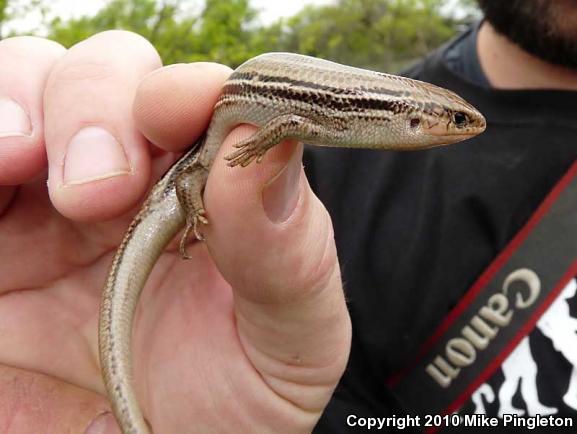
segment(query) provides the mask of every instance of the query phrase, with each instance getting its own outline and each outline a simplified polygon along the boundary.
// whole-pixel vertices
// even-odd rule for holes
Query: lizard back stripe
[[[314,90],[321,90],[330,92],[336,95],[358,95],[361,93],[383,95],[398,97],[408,97],[412,94],[406,90],[395,90],[390,88],[378,87],[370,87],[362,86],[353,88],[330,86],[330,85],[292,78],[288,76],[280,76],[268,75],[250,72],[233,73],[228,82],[234,82],[241,81],[250,82],[253,80],[258,83],[276,83]]]
[[[376,98],[356,92],[344,93],[335,93],[326,89],[316,89],[312,92],[310,87],[284,86],[265,84],[258,82],[251,83],[232,83],[225,85],[221,100],[226,100],[228,96],[235,98],[252,95],[257,95],[270,101],[282,101],[305,102],[312,106],[323,107],[323,110],[328,110],[343,112],[358,112],[366,110],[373,110],[390,112],[394,114],[409,113],[420,107],[410,103],[406,98]],[[442,109],[440,106],[436,107],[430,106],[426,110]]]

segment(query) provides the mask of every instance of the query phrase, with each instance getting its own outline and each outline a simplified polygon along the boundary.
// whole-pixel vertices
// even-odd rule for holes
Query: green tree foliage
[[[203,58],[235,65],[242,63],[246,59],[259,53],[254,50],[253,37],[258,30],[255,26],[256,11],[250,7],[248,0],[208,0],[201,17],[201,23],[195,38],[197,48],[196,52]]]
[[[204,60],[222,62],[234,67],[256,54],[268,51],[284,51],[297,52],[373,69],[394,71],[426,53],[453,36],[475,7],[470,0],[335,0],[332,4],[320,6],[308,6],[294,16],[265,26],[259,20],[258,13],[247,0],[112,0],[95,15],[65,21],[57,18],[46,22],[48,37],[70,46],[99,31],[110,29],[125,29],[139,33],[155,45],[166,64]],[[14,9],[13,5],[26,3],[25,0],[0,0],[0,30],[8,18],[7,11]],[[49,8],[49,0],[33,0],[37,7],[43,5]]]
[[[95,15],[91,17],[84,17],[67,21],[63,21],[59,18],[54,19],[49,25],[49,37],[58,41],[65,45],[70,46],[97,32],[112,29],[129,29],[148,37],[157,36],[158,29],[165,20],[174,22],[174,16],[170,16],[171,4],[164,4],[159,8],[155,0],[141,0],[137,1],[115,0],[102,9]]]
[[[99,31],[110,29],[126,29],[140,34],[153,43],[160,53],[165,63],[184,62],[203,60],[211,60],[236,65],[257,53],[251,49],[251,42],[257,30],[253,24],[257,15],[255,10],[250,7],[248,0],[208,0],[199,13],[195,14],[186,9],[199,5],[199,1],[157,0],[114,0],[93,16],[67,21],[55,20],[50,23],[49,37],[69,46]]]
[[[380,70],[394,70],[423,55],[441,44],[455,34],[459,21],[441,11],[446,2],[439,0],[339,0],[335,4],[321,7],[308,7],[287,21],[281,40],[284,49],[332,59],[342,63],[352,64]]]

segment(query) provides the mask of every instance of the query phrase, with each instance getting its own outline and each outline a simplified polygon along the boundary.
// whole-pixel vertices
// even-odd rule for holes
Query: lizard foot
[[[191,231],[193,232],[197,240],[204,241],[204,238],[199,230],[200,223],[205,225],[209,224],[209,222],[205,215],[206,215],[206,211],[204,209],[200,209],[195,212],[189,215],[186,220],[186,226],[182,235],[179,246],[179,251],[183,259],[191,259],[191,257],[187,251],[187,242]]]
[[[233,167],[239,165],[244,168],[256,159],[257,163],[261,162],[268,148],[264,146],[259,146],[255,141],[250,140],[240,143],[234,146],[240,149],[226,156],[225,158],[228,162],[228,166]]]

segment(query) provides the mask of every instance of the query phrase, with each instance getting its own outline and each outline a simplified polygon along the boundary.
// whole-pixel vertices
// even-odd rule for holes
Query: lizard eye
[[[455,112],[453,115],[453,120],[454,124],[458,127],[462,127],[463,126],[468,122],[468,118],[467,115],[461,112]]]

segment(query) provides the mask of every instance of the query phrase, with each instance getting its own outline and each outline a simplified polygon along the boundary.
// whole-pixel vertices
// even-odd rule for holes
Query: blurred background
[[[182,0],[0,0],[0,39],[16,35],[30,34],[45,36],[70,46],[97,32],[109,29],[125,29],[141,34],[155,45],[165,64],[206,60],[224,63],[234,67],[253,56],[267,51],[286,51],[305,54],[381,71],[396,72],[449,39],[480,17],[474,0]]]

